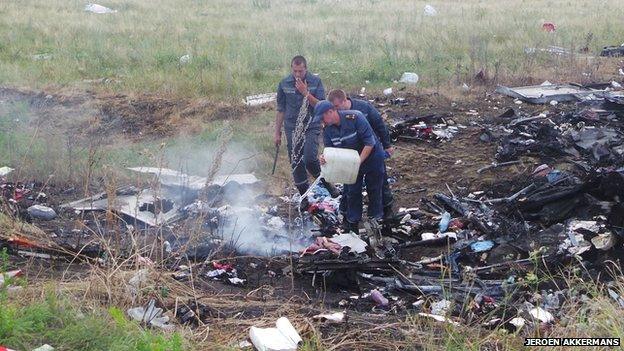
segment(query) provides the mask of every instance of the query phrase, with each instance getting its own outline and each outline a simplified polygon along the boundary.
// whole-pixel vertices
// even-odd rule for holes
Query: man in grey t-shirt
[[[305,193],[309,186],[308,179],[308,172],[314,177],[318,177],[320,173],[320,166],[317,155],[320,131],[320,122],[312,120],[313,110],[318,101],[325,99],[325,93],[323,85],[319,77],[308,72],[306,59],[302,56],[295,56],[291,61],[291,73],[280,82],[277,89],[277,110],[274,139],[275,146],[279,146],[281,142],[283,125],[286,136],[288,152],[295,184],[300,194]],[[301,122],[306,126],[303,140],[293,140],[293,135],[297,126],[297,120],[305,97],[308,101],[308,114]]]

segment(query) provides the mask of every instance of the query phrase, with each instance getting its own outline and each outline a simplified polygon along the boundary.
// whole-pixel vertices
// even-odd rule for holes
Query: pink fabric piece
[[[342,247],[338,244],[325,237],[317,237],[314,243],[302,250],[302,255],[309,254],[316,254],[317,252],[324,251],[328,250],[336,254],[340,254]]]
[[[554,32],[556,29],[556,27],[554,23],[549,22],[545,22],[542,26],[542,29],[545,31],[550,32]]]

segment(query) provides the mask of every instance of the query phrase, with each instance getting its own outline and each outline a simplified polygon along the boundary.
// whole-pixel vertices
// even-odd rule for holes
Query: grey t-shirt
[[[296,88],[294,75],[290,74],[279,83],[277,91],[277,110],[284,113],[284,128],[289,131],[294,131],[299,113],[304,97]],[[308,85],[309,92],[315,97],[320,100],[325,99],[325,91],[321,79],[307,71],[305,79]],[[304,122],[307,123],[313,114],[313,108],[310,104],[308,108],[308,116]],[[320,127],[320,122],[312,122],[309,128]]]

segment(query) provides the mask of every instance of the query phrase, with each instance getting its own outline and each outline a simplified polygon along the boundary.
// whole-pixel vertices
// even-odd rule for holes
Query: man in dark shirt
[[[331,102],[336,109],[341,110],[353,110],[360,111],[368,121],[377,137],[381,143],[387,157],[390,157],[394,151],[388,129],[381,116],[380,112],[369,102],[365,100],[349,98],[343,90],[336,89],[329,92],[327,100]],[[393,195],[388,183],[387,174],[385,174],[383,183],[382,194],[382,199],[384,210],[384,217],[389,217],[392,213]],[[343,194],[343,198],[345,201],[341,201],[340,205],[340,209],[343,214],[346,213],[346,208],[348,200],[344,199],[347,195]]]
[[[384,151],[381,144],[367,120],[361,112],[353,110],[338,111],[329,101],[320,101],[315,107],[315,120],[322,121],[325,125],[323,134],[325,147],[343,148],[355,150],[360,154],[360,165],[357,179],[354,184],[345,185],[345,194],[348,202],[345,225],[346,229],[358,233],[358,224],[362,217],[362,191],[363,183],[366,182],[368,197],[368,218],[374,220],[379,220],[383,217],[382,194],[382,184],[385,176]],[[320,162],[325,164],[325,159],[320,155]]]
[[[325,99],[325,93],[323,85],[319,77],[308,72],[306,59],[302,56],[295,56],[291,61],[291,73],[280,82],[277,89],[277,110],[274,139],[275,146],[279,146],[281,142],[282,125],[284,126],[287,142],[288,152],[295,184],[300,194],[305,193],[309,186],[308,181],[308,172],[314,177],[318,177],[320,173],[320,166],[318,158],[318,144],[320,132],[320,121],[313,121],[312,115],[314,107],[318,101]],[[307,114],[304,119],[298,122],[298,117],[305,97],[307,101]],[[297,123],[301,123],[304,137],[299,140],[293,140]]]

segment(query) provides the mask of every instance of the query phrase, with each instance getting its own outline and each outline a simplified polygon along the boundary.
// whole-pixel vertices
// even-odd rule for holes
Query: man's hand
[[[368,157],[372,151],[373,150],[373,146],[364,146],[360,154],[360,164],[364,163],[364,162]]]
[[[279,147],[281,144],[281,139],[282,135],[281,131],[274,133],[274,143],[276,147]]]
[[[321,165],[325,165],[326,163],[326,161],[323,154],[320,154],[319,157],[319,161]]]
[[[296,88],[304,97],[308,95],[309,94],[308,87],[306,82],[298,78],[296,80],[295,86],[296,84]]]
[[[395,148],[391,146],[386,149],[384,150],[389,154],[387,155],[392,156],[395,151]]]

